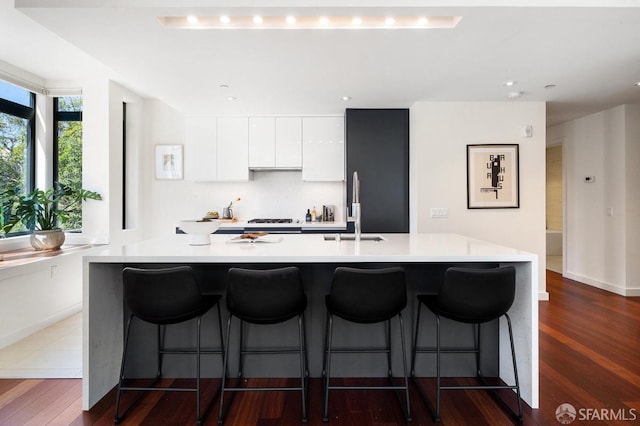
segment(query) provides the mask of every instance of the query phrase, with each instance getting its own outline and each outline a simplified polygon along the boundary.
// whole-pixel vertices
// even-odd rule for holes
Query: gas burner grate
[[[256,219],[252,219],[247,222],[250,223],[268,223],[266,224],[275,223],[292,223],[293,221],[292,219],[288,218],[285,219],[281,218],[258,218]]]

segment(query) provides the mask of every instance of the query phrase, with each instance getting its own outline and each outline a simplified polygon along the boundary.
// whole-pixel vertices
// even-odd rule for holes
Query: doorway
[[[562,140],[548,142],[546,150],[546,261],[547,269],[563,274],[563,220],[564,214],[563,197],[563,147]]]

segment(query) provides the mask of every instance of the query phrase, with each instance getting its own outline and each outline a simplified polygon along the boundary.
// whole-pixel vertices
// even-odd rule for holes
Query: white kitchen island
[[[278,234],[279,242],[230,242],[234,235],[211,235],[211,245],[190,246],[188,235],[179,235],[122,246],[111,245],[98,252],[84,257],[83,270],[84,287],[83,300],[84,329],[83,342],[83,409],[88,410],[116,385],[120,367],[125,313],[123,308],[121,271],[123,266],[158,267],[190,264],[207,284],[207,291],[223,293],[226,285],[226,271],[233,266],[265,268],[292,265],[300,267],[309,301],[307,312],[308,353],[311,375],[317,377],[321,372],[324,295],[329,289],[332,270],[337,266],[374,267],[403,266],[407,272],[408,304],[404,313],[407,345],[410,349],[416,309],[415,293],[436,293],[439,277],[447,266],[458,264],[487,263],[515,266],[517,278],[515,302],[509,312],[513,323],[519,376],[523,400],[533,408],[538,408],[538,266],[537,255],[455,234],[383,234],[384,241],[325,241],[322,234]],[[494,345],[500,359],[487,371],[495,370],[505,381],[513,382],[509,344],[505,321],[494,323],[495,338],[489,333],[487,347]],[[337,365],[338,375],[349,376],[375,375],[374,364],[360,360],[354,365],[345,364],[343,372]],[[435,360],[423,355],[418,362],[424,366],[417,376],[432,376]],[[467,363],[451,365],[448,375],[474,376]],[[248,371],[247,375],[280,377],[284,373],[276,367],[265,367],[264,371]],[[367,334],[354,327],[344,335],[349,341],[367,339]],[[219,377],[218,358],[203,366],[212,377]],[[452,339],[471,333],[457,325],[450,334]],[[401,361],[394,351],[394,374],[401,374]],[[394,335],[394,347],[399,347],[399,337]],[[145,362],[143,355],[137,365],[142,367]],[[430,328],[424,322],[421,330]],[[430,343],[421,338],[421,345]],[[211,336],[216,330],[210,325]],[[392,334],[398,328],[393,323]],[[223,309],[223,322],[227,316]]]

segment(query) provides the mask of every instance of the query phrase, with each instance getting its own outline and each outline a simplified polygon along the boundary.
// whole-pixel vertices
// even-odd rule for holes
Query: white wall
[[[638,213],[640,176],[636,170],[640,160],[640,127],[637,123],[640,119],[640,107],[625,105],[594,114],[548,129],[549,139],[563,138],[564,142],[565,183],[566,187],[565,238],[565,265],[564,276],[623,295],[640,295],[639,271],[636,265],[640,252],[638,244],[640,221]],[[585,183],[585,176],[595,176],[595,183]]]
[[[251,173],[251,180],[247,182],[194,182],[186,180],[158,180],[154,178],[154,146],[158,144],[183,144],[186,151],[189,147],[189,142],[185,140],[185,119],[181,114],[164,103],[154,100],[147,100],[145,104],[145,145],[142,149],[144,161],[142,165],[141,174],[144,207],[145,237],[150,238],[174,233],[176,224],[182,219],[194,219],[204,216],[208,211],[216,210],[222,213],[222,208],[237,198],[242,198],[234,207],[234,216],[241,220],[247,220],[260,217],[278,217],[304,220],[305,212],[314,206],[321,211],[321,205],[336,204],[336,217],[344,217],[343,205],[345,198],[343,182],[303,182],[301,172],[297,171],[264,171]]]
[[[83,94],[84,109],[83,114],[83,184],[86,189],[98,192],[104,197],[102,201],[86,202],[83,207],[83,234],[93,243],[122,243],[131,242],[141,239],[143,234],[142,225],[126,231],[122,229],[122,214],[123,122],[123,101],[128,103],[127,131],[128,161],[134,163],[128,179],[136,183],[128,188],[139,193],[134,195],[138,200],[141,196],[138,182],[139,176],[134,172],[141,167],[139,151],[143,144],[143,102],[141,98],[115,82],[104,79],[97,79],[85,83]],[[140,225],[138,218],[142,216],[142,209],[134,203],[133,223]]]
[[[539,255],[539,295],[541,299],[547,299],[545,273],[546,264],[545,256],[545,102],[418,102],[411,107],[410,124],[411,156],[411,213],[412,231],[427,232],[458,233],[527,251]],[[466,148],[467,144],[519,144],[520,184],[520,209],[467,209]],[[445,219],[430,218],[430,208],[449,208],[449,217]],[[533,125],[533,138],[521,138],[521,128],[525,125]]]
[[[625,124],[626,130],[625,159],[626,170],[625,183],[626,188],[625,207],[626,223],[625,227],[626,243],[626,281],[627,293],[636,296],[640,295],[640,256],[640,136],[640,105],[626,105],[626,120]]]

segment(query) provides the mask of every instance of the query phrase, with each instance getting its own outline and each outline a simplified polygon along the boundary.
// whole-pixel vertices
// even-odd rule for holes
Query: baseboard
[[[36,323],[16,331],[0,338],[0,349],[7,347],[31,335],[40,331],[53,324],[81,311],[82,307],[81,303],[78,303]]]
[[[622,287],[612,284],[593,279],[569,272],[566,272],[562,275],[565,277],[579,282],[585,284],[604,290],[623,296],[628,297],[640,296],[640,288],[626,288]]]
[[[545,291],[546,292],[539,292],[538,295],[538,301],[549,301],[549,293]]]

